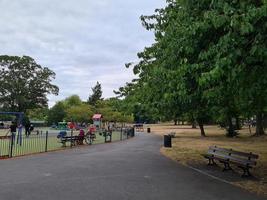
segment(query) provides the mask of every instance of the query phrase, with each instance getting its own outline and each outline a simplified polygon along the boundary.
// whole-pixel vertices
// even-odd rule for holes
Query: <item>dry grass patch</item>
[[[161,152],[172,159],[181,163],[185,165],[190,165],[195,164],[206,165],[207,161],[200,155],[206,152],[209,146],[214,145],[225,148],[231,148],[240,151],[248,152],[252,152],[259,155],[257,166],[251,171],[253,175],[257,178],[256,180],[242,179],[242,181],[232,183],[246,189],[250,191],[256,192],[258,194],[262,194],[267,196],[267,136],[258,137],[254,137],[250,134],[248,129],[241,130],[239,135],[235,138],[229,138],[225,137],[225,130],[215,126],[210,126],[206,127],[206,131],[207,137],[204,138],[200,136],[200,130],[196,129],[193,129],[189,126],[174,126],[170,124],[164,124],[162,125],[150,125],[152,132],[158,135],[163,135],[167,133],[174,132],[176,133],[176,137],[173,140],[173,147],[169,149],[165,148],[161,148]]]

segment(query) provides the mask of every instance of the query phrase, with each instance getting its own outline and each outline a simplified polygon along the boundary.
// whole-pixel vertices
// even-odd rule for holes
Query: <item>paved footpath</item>
[[[192,200],[251,200],[262,199],[243,190],[226,183],[219,181],[176,163],[161,155],[159,149],[162,143],[162,138],[153,135],[141,134],[136,137],[126,141],[109,144],[99,145],[95,145],[87,147],[55,152],[0,161],[0,200],[105,200]]]

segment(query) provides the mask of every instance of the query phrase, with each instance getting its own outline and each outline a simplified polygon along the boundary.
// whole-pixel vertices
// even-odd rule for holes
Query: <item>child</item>
[[[79,139],[78,143],[79,145],[83,145],[83,141],[84,139],[85,133],[83,129],[80,129],[79,136],[78,134]]]
[[[95,132],[96,130],[97,129],[93,126],[95,125],[90,125],[90,127],[88,131],[88,133],[93,140],[96,138]]]
[[[6,137],[10,131],[12,138],[13,142],[14,141],[16,136],[17,128],[17,126],[15,122],[12,122],[12,123],[9,128],[9,130],[6,134]]]

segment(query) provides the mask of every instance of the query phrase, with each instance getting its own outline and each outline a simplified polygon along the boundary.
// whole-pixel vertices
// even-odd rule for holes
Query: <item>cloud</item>
[[[92,88],[98,80],[102,85],[104,98],[113,96],[113,90],[123,85],[134,77],[130,69],[125,69],[124,64],[128,62],[137,60],[136,54],[145,47],[153,43],[153,33],[146,31],[141,25],[139,17],[143,14],[153,14],[154,8],[164,7],[164,0],[107,0],[95,1],[81,0],[77,1],[71,0],[44,0],[40,1],[32,0],[0,0],[0,11],[1,15],[0,22],[0,54],[15,55],[28,55],[36,59],[39,64],[46,66],[55,71],[57,75],[54,83],[58,85],[60,89],[60,93],[57,97],[49,95],[49,103],[51,107],[55,102],[73,94],[79,94],[83,100],[87,99]]]

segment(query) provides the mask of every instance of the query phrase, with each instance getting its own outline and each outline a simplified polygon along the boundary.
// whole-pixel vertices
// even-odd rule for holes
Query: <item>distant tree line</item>
[[[92,88],[92,93],[89,97],[87,101],[82,101],[78,95],[72,95],[68,97],[63,100],[56,102],[55,105],[50,108],[35,109],[31,109],[27,111],[27,116],[31,119],[41,120],[46,121],[48,125],[56,124],[63,121],[70,122],[88,123],[92,123],[92,118],[93,114],[97,113],[101,113],[104,118],[104,122],[112,122],[129,123],[133,122],[133,118],[131,114],[125,113],[122,108],[123,101],[117,98],[103,99],[102,94],[101,83],[97,82],[96,86]]]
[[[101,85],[98,81],[92,89],[92,93],[86,102],[83,102],[78,95],[73,95],[61,101],[58,101],[52,108],[48,108],[48,102],[47,95],[52,94],[57,95],[59,91],[58,87],[51,82],[55,79],[55,73],[51,70],[36,63],[34,59],[28,56],[15,56],[1,55],[0,60],[0,111],[21,112],[25,112],[25,117],[24,121],[32,120],[45,121],[50,125],[55,124],[64,120],[66,121],[81,122],[89,123],[94,113],[101,113],[104,117],[104,121],[123,122],[132,122],[133,120],[131,113],[126,113],[123,108],[123,101],[117,98],[105,99],[102,98],[102,90]],[[13,116],[1,115],[0,120],[13,120]]]

